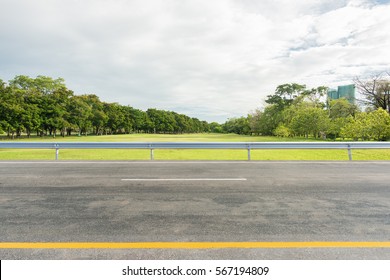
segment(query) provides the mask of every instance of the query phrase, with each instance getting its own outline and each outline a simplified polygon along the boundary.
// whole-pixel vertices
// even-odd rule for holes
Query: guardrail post
[[[348,144],[348,153],[349,161],[352,161],[352,153],[351,146],[352,145]]]
[[[152,147],[150,150],[150,159],[153,160],[154,160],[154,150]]]
[[[149,143],[150,153],[150,160],[154,160],[154,150],[152,145],[150,144]]]
[[[251,159],[251,149],[249,144],[247,147],[248,157],[248,161],[252,160]]]
[[[58,160],[59,156],[59,146],[60,145],[56,144],[54,146],[56,150],[55,155],[55,160]]]

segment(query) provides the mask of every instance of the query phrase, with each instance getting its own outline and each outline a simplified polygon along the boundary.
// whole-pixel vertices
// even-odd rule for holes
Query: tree
[[[87,103],[91,109],[91,114],[89,115],[89,119],[94,131],[92,132],[96,135],[101,135],[103,134],[103,130],[106,125],[108,120],[108,116],[107,115],[104,111],[104,106],[102,102],[100,101],[99,97],[93,94],[88,94],[90,95],[83,95],[82,97],[85,103]]]
[[[309,135],[313,135],[316,138],[321,134],[325,135],[329,125],[329,119],[326,111],[320,108],[314,107],[303,107],[297,111],[295,116],[292,118],[290,126],[296,135],[304,135],[307,139]]]
[[[85,96],[72,96],[69,108],[70,110],[70,122],[76,125],[78,129],[79,135],[83,134],[87,135],[89,130],[92,126],[92,122],[91,119],[93,115],[92,111],[92,107],[88,102],[88,96],[84,95]]]
[[[144,122],[146,117],[146,113],[144,111],[130,107],[129,108],[131,113],[131,117],[133,122],[133,129],[134,131],[139,133],[143,130],[144,126]]]
[[[11,87],[6,87],[1,91],[0,102],[0,122],[1,128],[7,132],[7,136],[14,138],[16,132],[18,136],[23,129],[23,125],[21,121],[23,113],[25,112],[23,104],[23,99],[21,94],[16,94],[13,92]]]
[[[121,129],[123,133],[128,134],[132,132],[133,131],[133,127],[134,121],[132,117],[132,113],[133,111],[131,107],[129,106],[121,106],[121,110],[124,117],[121,125]]]
[[[362,132],[363,128],[362,121],[361,121],[364,117],[363,115],[367,113],[360,113],[353,117],[351,116],[347,118],[346,124],[341,128],[340,132],[340,136],[344,138],[351,138],[356,141],[362,136]]]
[[[73,92],[65,88],[62,88],[50,94],[42,95],[40,105],[42,122],[41,120],[41,134],[48,131],[50,136],[56,137],[57,130],[59,130],[63,136],[67,127],[72,120],[73,120],[72,116],[75,107],[73,103],[74,99]],[[76,124],[75,122],[72,123]]]
[[[346,138],[351,138],[355,140],[361,139],[364,140],[380,140],[378,141],[386,140],[390,138],[390,115],[386,111],[381,108],[371,112],[365,112],[359,113],[353,118],[348,116],[348,121],[346,125],[341,129],[341,135]]]
[[[301,93],[302,99],[302,101],[304,101],[308,102],[312,104],[316,107],[323,108],[325,107],[325,103],[321,100],[324,96],[326,96],[328,91],[328,87],[324,86],[319,86],[319,87],[306,90]]]
[[[339,137],[342,136],[341,134],[343,127],[345,127],[349,122],[348,118],[351,117],[352,119],[352,116],[348,116],[350,117],[342,117],[330,119],[329,126],[327,132],[327,138],[333,139],[334,140]]]
[[[291,128],[290,124],[297,111],[307,106],[322,109],[326,106],[320,99],[327,93],[327,87],[321,86],[316,88],[308,89],[307,90],[306,85],[302,85],[294,83],[284,84],[278,86],[273,95],[268,95],[265,101],[269,105],[265,107],[263,111],[258,110],[249,116],[249,121],[251,129],[255,134],[270,135],[281,134],[286,135],[288,131],[284,128]],[[288,133],[296,132],[297,128],[296,126],[295,131],[290,129]]]
[[[37,76],[34,80],[34,84],[37,89],[44,94],[52,94],[55,92],[66,89],[65,83],[63,78],[60,78],[54,79],[50,77],[39,75],[41,76]]]
[[[248,119],[249,125],[251,132],[251,134],[260,135],[261,133],[260,120],[262,113],[263,112],[259,109],[256,109],[256,110],[250,113],[249,112]]]
[[[210,128],[210,131],[213,133],[223,133],[223,129],[221,125],[222,124],[220,124],[216,122],[213,122],[209,124]]]
[[[332,138],[330,139],[335,139],[341,136],[341,132],[342,128],[348,124],[348,118],[351,117],[353,118],[358,112],[359,114],[359,109],[356,105],[349,102],[344,98],[339,99],[330,100],[327,106],[329,114],[330,122],[327,137]]]
[[[54,79],[44,76],[38,76],[34,79],[24,75],[20,75],[9,81],[9,86],[16,99],[18,100],[18,104],[22,104],[22,110],[19,111],[18,122],[16,129],[17,136],[21,134],[22,130],[25,130],[29,138],[32,131],[35,130],[40,131],[41,135],[45,131],[49,131],[49,134],[55,136],[58,129],[64,131],[66,124],[66,115],[67,113],[66,106],[69,96],[73,94],[71,91],[67,90],[63,78]]]
[[[163,118],[161,113],[159,110],[152,108],[151,108],[146,111],[146,112],[151,123],[151,131],[154,133],[158,133],[162,131],[163,129]]]
[[[370,131],[370,135],[373,140],[377,140],[380,141],[386,140],[390,138],[390,116],[386,111],[381,108],[379,108],[379,109],[368,114],[368,123]]]
[[[190,122],[188,117],[182,114],[173,113],[175,118],[176,126],[175,133],[183,133],[191,131]]]
[[[103,109],[108,118],[106,126],[107,126],[107,131],[105,132],[109,132],[111,134],[115,134],[119,133],[122,126],[123,125],[125,116],[124,117],[123,112],[121,109],[121,105],[120,105],[116,103],[104,103]]]
[[[232,118],[225,122],[225,123],[223,126],[223,130],[228,133],[245,134],[250,134],[251,130],[250,125],[249,127],[249,122],[248,118],[244,117],[239,117],[241,118]]]
[[[299,96],[307,92],[305,87],[307,86],[294,83],[290,83],[292,84],[284,84],[277,86],[277,87],[274,94],[272,95],[268,95],[266,100],[265,101],[267,104],[274,105],[280,110],[282,110],[292,104],[293,100]]]
[[[150,120],[149,116],[145,111],[145,114],[143,114],[142,127],[141,129],[145,132],[148,133],[154,133],[154,123]]]
[[[359,112],[359,108],[354,104],[352,104],[347,100],[344,98],[339,98],[341,99],[330,100],[329,105],[328,103],[329,117],[332,119],[341,118],[345,118],[350,116],[354,117],[357,112]]]
[[[1,79],[0,80],[0,133],[4,133],[3,129],[4,130],[6,130],[6,127],[8,127],[8,123],[6,118],[7,118],[5,110],[6,101],[6,97],[8,89],[8,87],[6,83]]]
[[[283,111],[280,111],[277,105],[270,105],[272,106],[267,106],[264,110],[258,117],[258,130],[261,135],[273,135],[274,130],[276,129],[279,124],[283,122]]]
[[[44,76],[38,76],[34,79],[24,75],[17,76],[9,82],[10,86],[16,88],[24,90],[30,90],[34,89],[44,94],[51,94],[58,90],[66,88],[63,78],[54,79],[50,77]]]
[[[292,134],[290,129],[284,125],[282,124],[281,124],[275,129],[274,134],[275,136],[282,137],[288,137],[292,135],[290,134]]]
[[[190,121],[191,132],[194,133],[199,133],[203,131],[203,126],[201,122],[198,118],[191,118]]]
[[[21,120],[20,120],[24,127],[28,138],[29,138],[32,132],[34,131],[38,131],[41,126],[42,122],[42,117],[41,119],[42,112],[40,106],[40,102],[42,97],[40,93],[38,92],[28,92],[30,93],[25,93],[24,98],[24,106],[23,104],[24,111],[21,116]]]
[[[374,107],[375,108],[383,108],[386,112],[390,113],[390,75],[387,73],[387,77],[382,73],[372,77],[371,79],[367,79],[363,80],[357,77],[354,80],[357,88],[360,93],[364,98],[362,101],[365,105]]]
[[[207,122],[174,112],[154,109],[150,109],[146,112],[141,110],[115,103],[105,103],[100,101],[99,97],[93,94],[75,96],[72,91],[67,89],[62,78],[55,79],[45,76],[38,76],[34,78],[24,75],[20,75],[9,81],[8,85],[0,78],[0,132],[6,131],[8,136],[20,136],[24,131],[29,138],[31,134],[35,129],[38,135],[50,135],[54,137],[59,130],[62,136],[71,135],[73,130],[78,130],[79,134],[87,134],[92,132],[97,135],[105,133],[120,133],[145,132],[172,133],[195,132],[207,132],[211,129]]]

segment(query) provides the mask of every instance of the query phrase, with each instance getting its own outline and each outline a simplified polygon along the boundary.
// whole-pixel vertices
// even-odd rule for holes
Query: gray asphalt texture
[[[343,241],[390,241],[390,162],[197,162],[0,162],[0,242],[140,242],[163,241]],[[86,250],[70,249],[0,249],[0,259],[390,259],[390,249],[329,248],[313,249],[205,249],[188,250],[166,249],[125,249]],[[144,179],[232,179],[245,178],[245,181],[129,181],[121,179]]]

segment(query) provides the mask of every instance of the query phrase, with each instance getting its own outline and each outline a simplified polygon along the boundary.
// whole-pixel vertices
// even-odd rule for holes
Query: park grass
[[[29,141],[38,142],[285,142],[300,141],[298,142],[307,141],[321,141],[321,139],[290,138],[286,138],[267,136],[255,136],[231,134],[205,133],[200,133],[196,134],[125,134],[117,135],[85,136],[49,137],[50,136],[40,137],[33,136],[30,138],[25,137],[16,138],[12,141],[4,136],[1,137],[1,140],[8,141],[31,142]]]
[[[36,137],[19,139],[14,141],[65,142],[266,142],[289,141],[317,141],[313,139],[265,137],[259,136],[244,136],[232,134],[204,134],[183,134],[179,135],[143,134],[118,135],[96,136],[73,136],[64,138],[60,137],[55,138],[49,137],[44,138]],[[330,160],[348,160],[348,155],[347,150],[292,150],[281,149],[277,150],[251,150],[251,160],[322,160],[326,161]],[[85,149],[76,149],[72,150],[64,149],[60,149],[59,156],[60,160],[150,160],[150,151],[139,149],[99,149],[95,150]],[[247,150],[228,150],[192,149],[188,150],[172,149],[168,150],[162,149],[155,149],[154,154],[154,160],[247,160]],[[55,160],[55,150],[23,149],[0,149],[0,160]],[[390,160],[390,150],[352,150],[353,160]]]

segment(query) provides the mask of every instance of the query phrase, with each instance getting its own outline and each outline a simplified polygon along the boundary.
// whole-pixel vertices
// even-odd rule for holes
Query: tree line
[[[359,140],[390,140],[390,73],[386,77],[382,74],[367,80],[355,79],[355,84],[362,97],[359,105],[342,98],[333,100],[327,98],[327,88],[322,86],[317,88],[309,89],[304,85],[293,83],[280,85],[276,89],[274,94],[268,95],[265,101],[267,105],[262,110],[258,109],[244,117],[228,119],[222,126],[223,131],[232,133],[254,135],[270,135],[282,137],[308,137],[333,139],[337,138]]]
[[[264,135],[284,137],[307,137],[334,139],[338,138],[360,140],[390,140],[390,73],[386,76],[379,75],[367,80],[355,79],[355,85],[363,98],[360,103],[365,109],[344,99],[329,100],[326,95],[328,90],[325,86],[309,89],[304,85],[294,83],[279,85],[273,94],[267,96],[265,109],[258,109],[244,117],[228,119],[224,124],[210,123],[171,111],[151,109],[145,111],[115,103],[102,102],[95,94],[75,95],[72,90],[67,88],[62,78],[55,79],[44,76],[33,78],[22,75],[18,76],[6,83],[0,79],[0,134],[5,133],[12,138],[20,136],[24,133],[29,137],[32,133],[40,136],[49,135],[55,137],[59,135],[64,137],[76,133],[80,135],[124,134],[133,133],[195,133],[206,132],[229,133],[252,135]]]
[[[40,76],[33,78],[24,75],[20,75],[6,83],[0,79],[0,134],[5,133],[12,138],[20,136],[24,133],[29,137],[32,133],[40,136],[49,135],[54,137],[58,135],[65,137],[74,133],[86,135],[91,134],[99,135],[106,134],[149,133],[192,133],[209,132],[214,126],[204,121],[181,114],[175,112],[155,109],[149,109],[145,111],[116,103],[109,103],[101,101],[98,96],[93,94],[75,95],[73,91],[67,88],[62,78],[54,79],[50,77]]]

